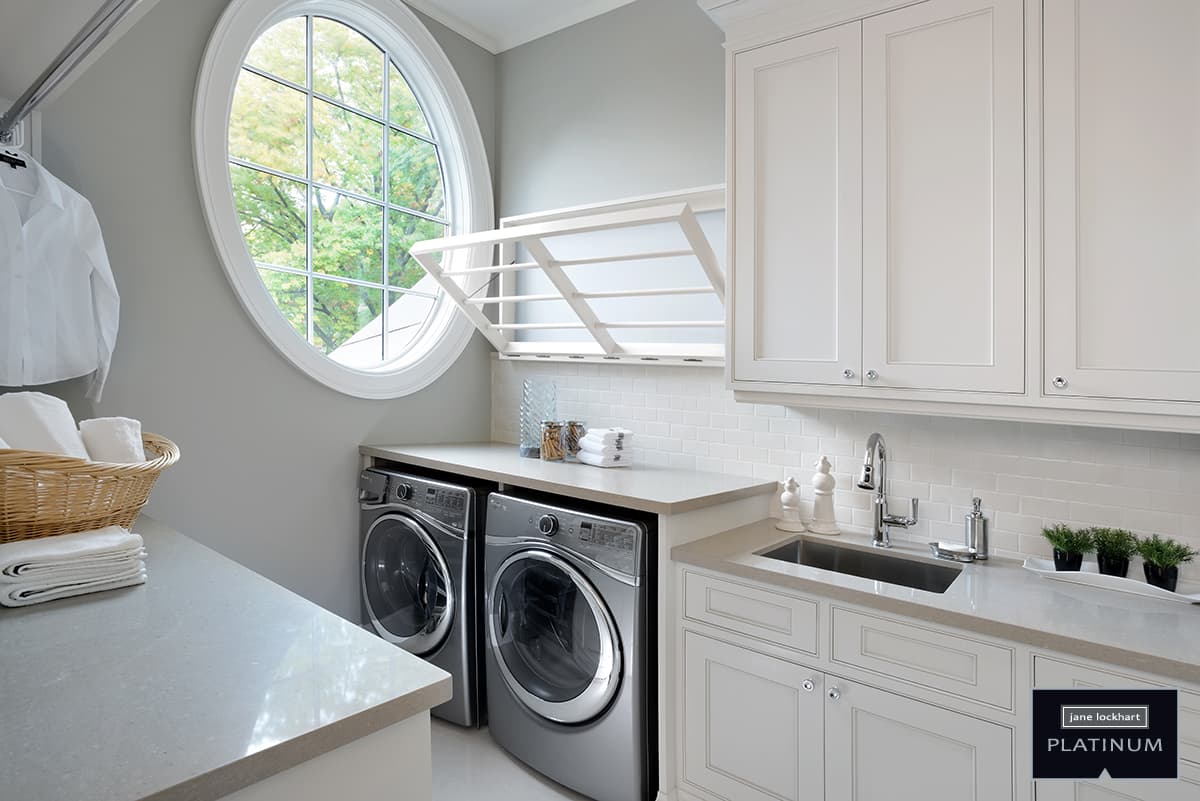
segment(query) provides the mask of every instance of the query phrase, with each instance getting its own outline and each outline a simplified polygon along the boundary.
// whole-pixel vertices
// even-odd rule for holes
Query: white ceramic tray
[[[1028,558],[1024,562],[1025,569],[1046,578],[1077,584],[1189,604],[1200,604],[1200,594],[1187,594],[1165,590],[1141,580],[1114,576],[1099,573],[1095,562],[1084,562],[1080,571],[1056,571],[1052,560]]]

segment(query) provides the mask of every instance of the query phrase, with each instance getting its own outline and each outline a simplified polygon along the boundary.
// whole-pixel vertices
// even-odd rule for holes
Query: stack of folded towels
[[[0,544],[0,606],[19,607],[79,595],[141,584],[146,580],[145,555],[142,537],[116,526],[94,531],[41,538]]]
[[[144,583],[146,576],[143,538],[123,528],[111,527],[104,529],[0,544],[0,606],[21,606]],[[0,449],[36,451],[106,463],[138,463],[146,461],[140,421],[124,418],[104,418],[83,421],[78,427],[65,401],[39,392],[19,392],[0,395]]]
[[[623,428],[614,427],[612,428],[591,429],[580,441],[580,450],[577,457],[581,463],[599,467],[623,467],[630,466],[632,462],[632,442],[633,432]]]

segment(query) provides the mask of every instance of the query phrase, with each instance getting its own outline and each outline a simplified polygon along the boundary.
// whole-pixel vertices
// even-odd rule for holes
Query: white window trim
[[[195,167],[203,212],[219,258],[238,299],[266,338],[281,354],[313,379],[344,394],[371,399],[396,398],[416,392],[438,379],[462,354],[475,328],[450,302],[440,302],[422,338],[406,355],[375,370],[350,369],[326,357],[298,336],[262,283],[242,235],[229,173],[228,132],[233,96],[244,59],[253,43],[271,26],[287,18],[307,14],[329,17],[358,29],[386,49],[414,91],[439,146],[444,168],[446,198],[451,233],[465,233],[492,228],[494,221],[491,178],[482,136],[465,88],[445,53],[419,19],[399,0],[233,0],[217,23],[205,52],[198,77],[193,120]],[[485,262],[490,253],[464,253],[458,262],[445,265],[454,271]],[[469,294],[478,291],[489,278],[481,272],[464,288]]]

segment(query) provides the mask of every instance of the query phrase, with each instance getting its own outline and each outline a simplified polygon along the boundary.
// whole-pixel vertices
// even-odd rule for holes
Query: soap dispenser
[[[965,516],[965,544],[975,552],[975,559],[981,561],[989,559],[988,522],[981,510],[981,498],[975,496],[972,500],[974,510]]]

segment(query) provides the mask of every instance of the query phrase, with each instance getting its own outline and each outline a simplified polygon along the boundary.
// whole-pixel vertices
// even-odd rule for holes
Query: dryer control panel
[[[390,505],[417,510],[458,532],[464,532],[471,512],[471,505],[474,492],[470,489],[398,472],[370,469],[364,471],[360,477],[360,497],[363,503]],[[378,496],[378,490],[381,480],[387,483],[381,500]]]
[[[489,496],[486,533],[489,540],[511,538],[551,542],[562,549],[579,554],[631,578],[642,577],[645,530],[640,523],[609,518],[494,493]]]

